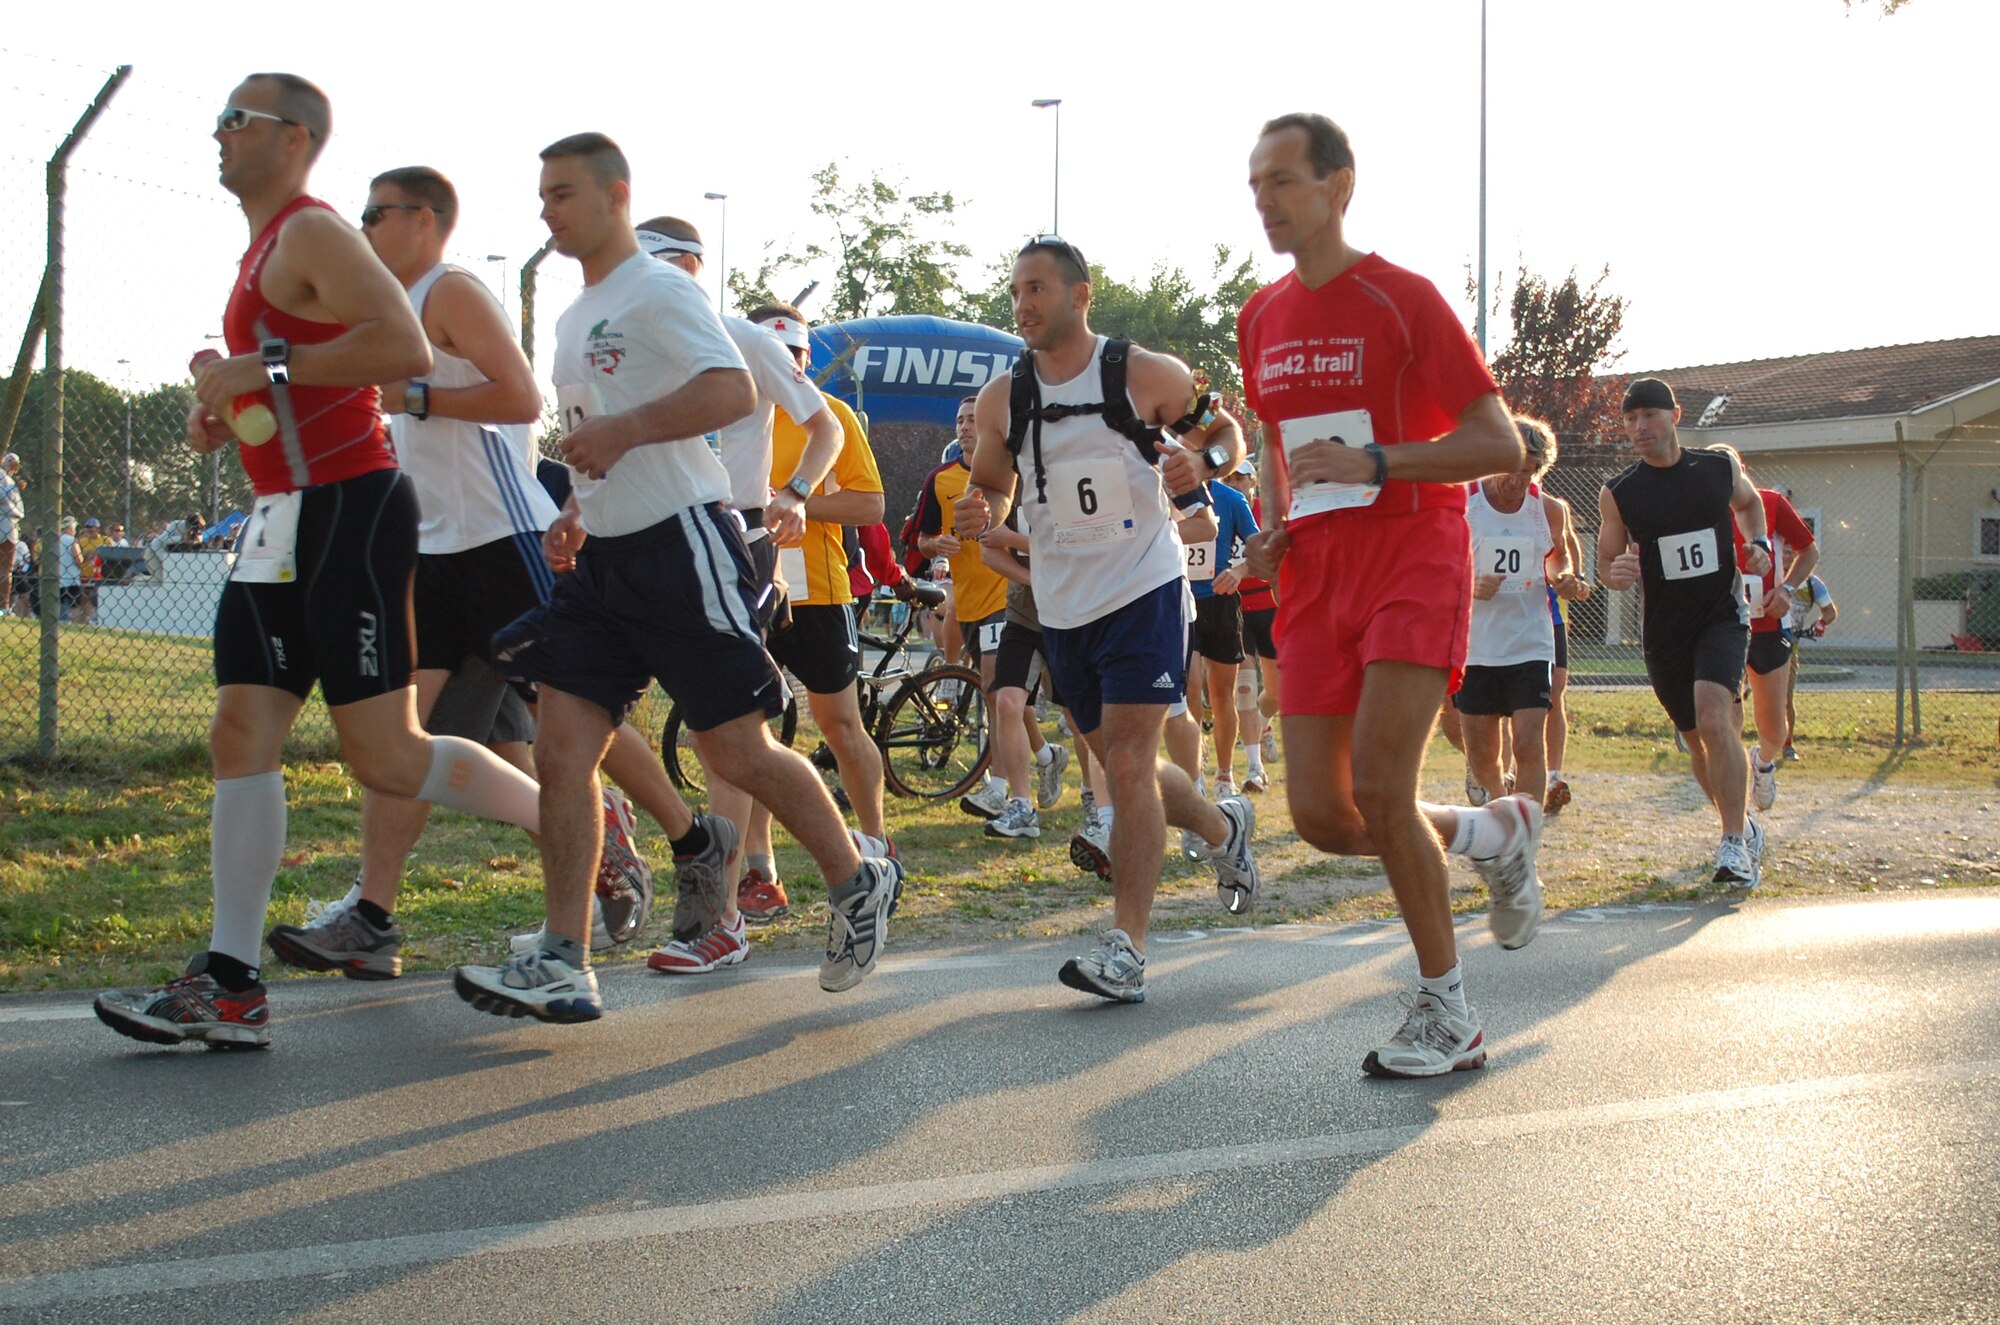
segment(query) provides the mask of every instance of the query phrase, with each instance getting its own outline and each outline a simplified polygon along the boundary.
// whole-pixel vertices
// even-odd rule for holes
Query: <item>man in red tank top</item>
[[[355,229],[306,192],[310,169],[331,132],[330,106],[323,92],[295,74],[253,74],[236,88],[217,122],[221,183],[242,202],[252,236],[224,315],[229,356],[200,364],[186,437],[196,452],[211,453],[235,441],[257,496],[217,612],[214,636],[218,695],[211,740],[217,788],[212,808],[213,930],[208,950],[193,957],[184,977],[160,987],[108,992],[96,1001],[97,1016],[117,1032],[149,1042],[261,1046],[269,1043],[269,1016],[259,970],[263,922],[285,842],[284,742],[315,682],[320,685],[352,772],[369,790],[440,803],[535,830],[539,823],[536,784],[483,747],[459,738],[426,736],[415,721],[410,623],[418,509],[411,486],[398,470],[378,407],[377,383],[424,377],[432,365],[426,336],[400,286]]]
[[[1423,754],[1439,708],[1464,663],[1472,583],[1463,482],[1520,468],[1525,452],[1489,373],[1458,319],[1427,280],[1346,243],[1343,218],[1355,185],[1354,157],[1344,132],[1324,115],[1294,114],[1268,122],[1250,158],[1250,185],[1273,250],[1294,256],[1295,271],[1250,298],[1238,318],[1246,400],[1263,425],[1265,532],[1250,540],[1249,573],[1276,582],[1288,801],[1299,836],[1325,852],[1380,856],[1418,956],[1419,986],[1396,1033],[1363,1061],[1364,1071],[1385,1076],[1433,1076],[1484,1064],[1483,1032],[1460,981],[1443,847],[1468,856],[1493,893],[1491,923],[1503,947],[1519,947],[1531,939],[1542,905],[1534,858],[1542,810],[1524,797],[1508,797],[1481,811],[1426,805],[1416,799]]]

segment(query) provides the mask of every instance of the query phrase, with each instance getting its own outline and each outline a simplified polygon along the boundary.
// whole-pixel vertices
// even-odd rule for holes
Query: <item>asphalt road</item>
[[[822,995],[807,962],[760,957],[730,973],[680,981],[622,969],[607,980],[608,1019],[585,1028],[498,1021],[464,1007],[442,978],[281,984],[272,1051],[158,1050],[111,1036],[71,998],[0,1000],[0,1319],[28,1321],[997,1321],[1932,1321],[2000,1318],[2000,893],[1798,903],[1763,902],[1563,914],[1521,953],[1497,950],[1476,918],[1462,929],[1469,986],[1494,1048],[1488,1068],[1425,1084],[1366,1080],[1358,1062],[1390,1030],[1411,960],[1398,927],[1225,930],[1155,942],[1149,1004],[1102,1006],[1056,985],[1054,968],[1075,944],[1013,943],[886,957],[876,976],[847,996]]]

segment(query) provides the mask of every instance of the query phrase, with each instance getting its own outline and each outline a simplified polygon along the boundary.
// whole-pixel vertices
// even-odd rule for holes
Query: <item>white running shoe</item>
[[[1759,881],[1758,867],[1743,837],[1734,835],[1724,835],[1718,849],[1712,881],[1736,888],[1749,889],[1755,888]]]
[[[1062,793],[1062,776],[1071,759],[1069,749],[1059,744],[1051,744],[1045,747],[1053,752],[1049,761],[1036,768],[1036,787],[1035,808],[1039,810],[1051,809],[1060,801]]]
[[[1489,799],[1489,795],[1468,767],[1465,775],[1464,788],[1468,805],[1477,808],[1485,806]]]
[[[1435,995],[1421,991],[1397,995],[1404,1010],[1404,1020],[1388,1041],[1367,1055],[1362,1069],[1371,1076],[1395,1078],[1426,1078],[1483,1067],[1487,1058],[1477,1011],[1468,1006],[1467,1017],[1456,1016]]]
[[[1183,829],[1181,833],[1180,849],[1184,858],[1191,862],[1199,862],[1207,859],[1211,851],[1210,846],[1199,834],[1189,829]]]
[[[904,870],[895,859],[864,859],[856,878],[838,893],[829,896],[829,927],[827,944],[818,975],[822,990],[836,993],[851,989],[872,972],[887,939],[887,921],[902,890]]]
[[[1253,769],[1247,773],[1242,786],[1244,794],[1259,794],[1268,790],[1268,779],[1264,769]]]
[[[1145,1001],[1147,991],[1144,980],[1146,959],[1132,945],[1125,930],[1114,928],[1109,930],[1091,952],[1065,962],[1059,971],[1059,980],[1066,986],[1116,1002],[1138,1003]]]
[[[989,820],[1002,814],[1006,810],[1007,800],[1005,787],[989,776],[977,787],[960,799],[960,809],[967,814]]]
[[[1009,838],[1039,838],[1041,831],[1038,812],[1034,805],[1023,798],[1009,799],[1006,810],[1000,815],[988,821],[984,830],[987,836]]]
[[[1764,764],[1754,750],[1751,754],[1752,774],[1751,800],[1754,808],[1761,811],[1769,811],[1774,805],[1778,794],[1776,762],[1768,765]]]
[[[305,912],[305,926],[310,927],[323,923],[330,923],[352,910],[361,897],[361,881],[358,875],[349,892],[340,898],[330,902],[313,899],[307,901]]]
[[[1112,880],[1112,864],[1110,852],[1111,816],[1100,810],[1095,820],[1087,823],[1070,841],[1070,857],[1073,864],[1081,871],[1108,882]]]
[[[1766,844],[1766,833],[1761,823],[1754,814],[1746,815],[1746,826],[1745,843],[1752,859],[1758,866],[1761,874],[1761,863]]]
[[[1219,805],[1224,801],[1234,797],[1238,794],[1233,778],[1218,778],[1215,784],[1215,803]]]
[[[515,1018],[529,1016],[556,1023],[574,1023],[599,1019],[603,1010],[595,971],[588,969],[579,970],[551,955],[541,950],[513,957],[505,966],[495,967],[469,965],[456,968],[453,979],[459,996],[478,1010]]]
[[[1222,845],[1211,852],[1210,861],[1216,874],[1218,898],[1230,915],[1245,915],[1252,909],[1259,887],[1260,875],[1252,853],[1255,818],[1254,805],[1243,796],[1232,796],[1217,806],[1229,824],[1229,834]]]
[[[1267,764],[1279,761],[1278,743],[1276,733],[1274,728],[1267,727],[1261,742],[1263,756]]]
[[[1535,867],[1542,820],[1542,808],[1531,795],[1515,795],[1502,798],[1480,812],[1499,815],[1506,821],[1510,835],[1501,852],[1491,858],[1469,858],[1472,866],[1486,884],[1490,893],[1489,926],[1502,949],[1517,950],[1531,941],[1544,911],[1543,890]]]

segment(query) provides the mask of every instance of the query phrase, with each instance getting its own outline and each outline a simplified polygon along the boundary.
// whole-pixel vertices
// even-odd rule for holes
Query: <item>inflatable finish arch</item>
[[[992,327],[926,315],[904,315],[856,319],[817,327],[812,330],[812,373],[817,381],[834,364],[833,373],[823,379],[823,388],[868,415],[871,424],[918,423],[953,426],[958,400],[977,391],[994,377],[1007,375],[1024,346],[1020,338]]]

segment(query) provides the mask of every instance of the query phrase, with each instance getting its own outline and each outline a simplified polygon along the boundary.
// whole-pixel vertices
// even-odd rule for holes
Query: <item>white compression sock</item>
[[[286,793],[282,771],[216,781],[212,807],[211,854],[213,909],[210,950],[232,957],[254,969],[261,966],[262,935],[274,879],[282,857],[287,825]]]
[[[1455,1016],[1466,1017],[1469,1011],[1462,984],[1462,964],[1455,963],[1449,971],[1437,977],[1419,976],[1419,989],[1438,998]]]
[[[1455,832],[1445,846],[1450,854],[1486,858],[1496,855],[1506,846],[1510,830],[1509,823],[1495,806],[1481,808],[1420,806],[1424,810],[1440,808],[1448,809],[1456,816]]]
[[[539,789],[535,781],[482,746],[462,738],[447,736],[430,736],[431,766],[416,799],[521,827],[530,832],[539,832]]]

